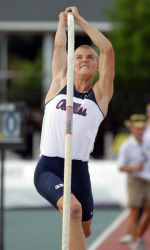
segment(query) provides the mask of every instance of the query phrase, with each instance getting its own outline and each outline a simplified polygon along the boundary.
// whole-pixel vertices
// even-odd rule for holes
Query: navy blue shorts
[[[54,157],[41,156],[41,157],[36,167],[34,177],[34,183],[37,190],[41,196],[42,196],[56,208],[58,209],[56,204],[59,198],[63,196],[64,173],[64,158]],[[92,194],[90,178],[88,168],[88,162],[83,162],[79,160],[72,160],[72,167],[71,188],[71,192],[77,199],[81,203],[82,207],[82,221],[90,220],[93,216],[93,198]]]

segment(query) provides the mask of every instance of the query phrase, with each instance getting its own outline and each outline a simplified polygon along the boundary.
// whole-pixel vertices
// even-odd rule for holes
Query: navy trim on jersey
[[[75,85],[74,87],[74,92],[73,96],[77,98],[84,99],[85,99],[85,98],[95,102],[97,104],[94,93],[92,87],[88,92],[82,93],[78,92],[75,88]],[[58,95],[61,94],[67,94],[67,84],[59,93]]]
[[[82,100],[87,99],[93,101],[95,104],[96,102],[96,104],[100,110],[103,116],[104,117],[105,117],[103,113],[96,100],[94,92],[92,88],[87,92],[83,93],[78,92],[75,88],[75,85],[74,87],[74,92],[73,96],[77,98],[84,99]],[[59,94],[63,94],[66,95],[67,93],[67,84],[56,96],[61,95]],[[44,105],[46,105],[52,100],[55,98],[55,97],[53,98]]]
[[[96,104],[100,110],[103,116],[104,117],[105,117],[103,113],[96,100],[94,92],[92,88],[87,92],[85,93],[81,93],[76,90],[74,86],[74,97],[76,97],[82,99],[87,99],[93,101],[95,104],[96,102]]]

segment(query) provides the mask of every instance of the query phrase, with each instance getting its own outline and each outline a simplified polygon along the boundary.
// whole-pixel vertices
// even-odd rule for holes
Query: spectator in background
[[[129,120],[125,122],[125,126],[130,130],[131,134],[127,140],[122,144],[119,151],[118,160],[119,170],[128,173],[127,181],[127,185],[128,199],[130,210],[128,225],[128,230],[132,237],[132,240],[130,246],[131,250],[142,250],[146,249],[143,240],[143,236],[145,232],[148,227],[150,220],[150,162],[150,158],[149,145],[142,139],[146,125],[146,115],[131,115]],[[143,212],[138,222],[137,221],[140,211],[141,206],[143,208]]]
[[[150,103],[148,103],[146,107],[147,122],[145,129],[143,138],[145,139],[143,140],[148,140],[146,139],[150,140]]]
[[[145,128],[144,131],[143,138],[144,142],[150,144],[149,140],[150,142],[150,104],[149,102],[146,106],[146,107],[147,123]],[[119,242],[122,243],[130,243],[132,239],[131,235],[128,231],[127,233],[120,238],[119,237]],[[143,211],[143,207],[141,207],[138,219],[137,218],[137,222],[138,222],[141,216]]]

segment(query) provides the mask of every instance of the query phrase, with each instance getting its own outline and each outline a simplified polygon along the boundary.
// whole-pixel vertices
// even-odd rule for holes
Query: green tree
[[[43,77],[42,70],[42,64],[41,53],[38,53],[37,57],[32,61],[25,59],[22,58],[18,56],[10,56],[9,58],[8,69],[12,72],[12,76],[8,83],[8,101],[24,101],[31,107],[40,107],[41,103],[41,89],[42,75]]]
[[[145,112],[146,103],[150,101],[150,24],[150,0],[138,0],[134,1],[128,0],[114,0],[114,1],[107,12],[111,22],[114,24],[113,30],[110,32],[109,37],[113,45],[115,53],[115,89],[114,96],[112,100],[112,105],[116,116],[118,120],[122,121],[128,117],[132,113],[142,112],[141,113]]]

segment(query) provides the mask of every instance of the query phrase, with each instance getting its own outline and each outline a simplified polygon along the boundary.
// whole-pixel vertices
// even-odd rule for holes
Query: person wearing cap
[[[129,130],[131,134],[121,146],[119,150],[118,159],[118,163],[120,171],[127,173],[127,186],[128,200],[130,211],[128,225],[128,229],[132,237],[132,240],[130,245],[130,249],[135,250],[142,250],[146,249],[143,240],[143,236],[149,225],[150,221],[150,161],[150,157],[149,148],[148,144],[145,144],[143,138],[144,131],[147,123],[146,116],[142,114],[135,114],[130,116],[130,119],[124,122],[125,125]],[[141,217],[137,224],[137,221],[141,207],[143,207],[143,212]]]
[[[143,135],[144,140],[150,140],[150,104],[149,102],[146,106],[147,123],[146,126],[144,133],[144,137]]]

